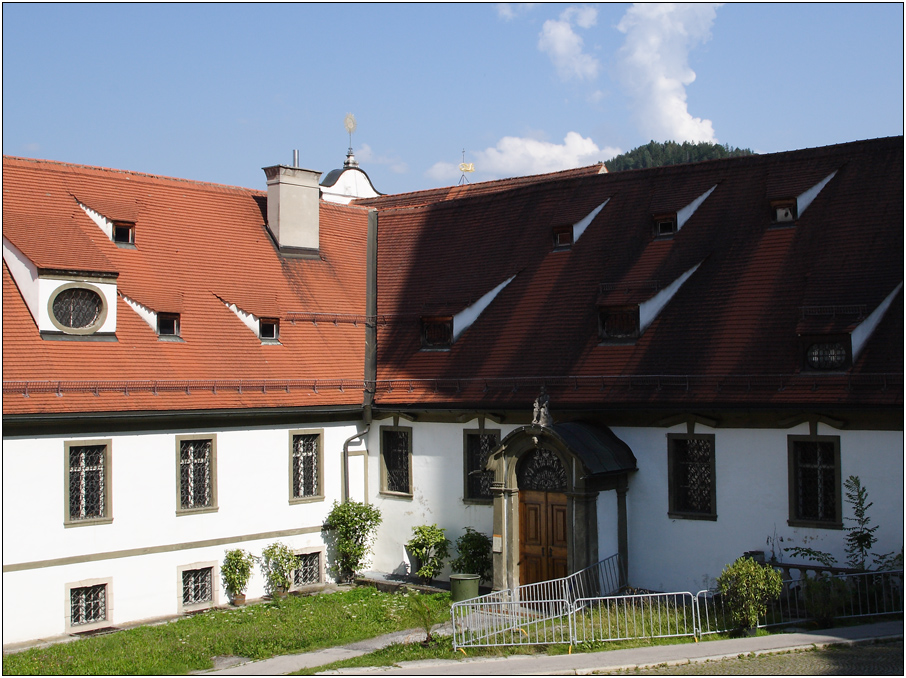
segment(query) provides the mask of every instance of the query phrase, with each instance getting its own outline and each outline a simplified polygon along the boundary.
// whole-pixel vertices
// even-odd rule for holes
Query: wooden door
[[[528,584],[567,576],[568,572],[567,550],[568,542],[567,500],[564,493],[527,490],[519,492],[520,502],[520,584]]]

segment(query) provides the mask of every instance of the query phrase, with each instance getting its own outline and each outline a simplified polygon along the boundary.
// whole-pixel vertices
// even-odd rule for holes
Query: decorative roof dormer
[[[780,198],[771,200],[770,206],[771,223],[779,225],[783,225],[793,223],[799,219],[825,186],[831,181],[838,171],[836,169],[819,182],[795,197]]]
[[[321,184],[321,194],[323,201],[346,204],[355,199],[362,198],[372,198],[381,195],[373,186],[367,174],[359,168],[359,163],[356,161],[352,146],[352,135],[358,126],[353,114],[349,113],[344,120],[344,126],[349,135],[349,146],[346,158],[342,169],[335,169],[328,173]]]

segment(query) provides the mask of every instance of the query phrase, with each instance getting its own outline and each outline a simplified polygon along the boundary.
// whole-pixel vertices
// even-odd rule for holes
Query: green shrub
[[[758,621],[766,612],[768,602],[779,597],[782,587],[782,580],[780,574],[768,566],[762,565],[747,557],[742,557],[726,567],[717,579],[717,583],[724,595],[729,607],[732,620],[738,629],[749,629],[757,627]]]
[[[443,560],[449,556],[450,541],[446,538],[444,528],[438,528],[436,524],[413,527],[413,537],[405,546],[418,561],[420,565],[417,574],[427,582],[433,580],[440,572],[443,567]]]
[[[221,568],[221,576],[224,587],[231,597],[244,593],[252,574],[252,569],[256,559],[254,555],[242,549],[234,549],[225,552],[225,556]]]
[[[292,575],[297,566],[297,558],[290,548],[281,542],[275,542],[265,548],[260,559],[260,566],[266,581],[266,589],[269,594],[288,591],[292,584]]]
[[[465,527],[466,532],[456,540],[456,548],[459,555],[450,563],[454,572],[466,574],[475,574],[479,575],[480,580],[490,582],[493,574],[492,549],[492,539],[486,535],[478,532],[471,527]]]
[[[333,546],[335,553],[335,570],[340,581],[352,581],[356,573],[362,566],[373,542],[378,527],[383,520],[379,509],[369,505],[350,500],[341,504],[335,501],[322,528],[332,534],[334,542]]]
[[[803,579],[803,598],[808,616],[814,620],[820,628],[828,628],[832,626],[834,618],[843,608],[846,602],[848,595],[846,583],[842,578],[830,576],[826,572],[813,577]]]

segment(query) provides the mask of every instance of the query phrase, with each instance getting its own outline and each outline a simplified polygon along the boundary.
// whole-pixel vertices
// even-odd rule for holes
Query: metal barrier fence
[[[617,555],[604,561],[568,577],[496,592],[474,599],[454,603],[452,610],[454,648],[484,646],[596,642],[641,638],[697,636],[730,631],[735,627],[719,590],[704,590],[694,596],[689,592],[614,595],[624,579]],[[903,571],[890,571],[810,577],[784,581],[781,596],[769,604],[767,612],[759,621],[758,627],[786,625],[815,620],[829,622],[833,619],[902,614],[904,610],[904,590]]]

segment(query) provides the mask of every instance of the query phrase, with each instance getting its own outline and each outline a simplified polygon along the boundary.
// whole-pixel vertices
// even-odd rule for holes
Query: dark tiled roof
[[[361,405],[364,368],[364,323],[293,320],[318,314],[364,317],[367,209],[324,203],[320,204],[320,259],[281,258],[265,227],[265,192],[63,163],[5,157],[3,163],[3,235],[41,268],[115,273],[118,288],[116,342],[43,340],[4,262],[3,270],[3,414],[148,410],[206,410],[226,408]],[[117,248],[79,206],[77,200],[110,218],[134,219],[136,249]],[[180,312],[182,342],[159,341],[155,331],[126,303],[126,298],[158,312]],[[280,318],[280,345],[265,345],[226,305],[260,316]]]
[[[378,379],[376,402],[380,405],[527,407],[545,383],[555,406],[615,406],[619,404],[776,405],[902,403],[903,343],[903,296],[899,294],[851,370],[830,374],[804,371],[798,336],[804,307],[858,305],[870,313],[903,281],[903,139],[899,137],[789,152],[627,172],[564,177],[455,196],[430,191],[405,203],[379,198],[378,259]],[[694,267],[699,266],[634,343],[599,346],[597,305],[646,302]],[[441,308],[454,315],[515,274],[513,280],[448,351],[421,351],[419,318]],[[772,224],[770,200],[795,197],[837,171],[834,177],[793,225]],[[680,210],[716,184],[715,189],[675,236],[655,239],[653,214]],[[609,202],[569,251],[553,251],[552,228],[576,222],[609,198]]]

